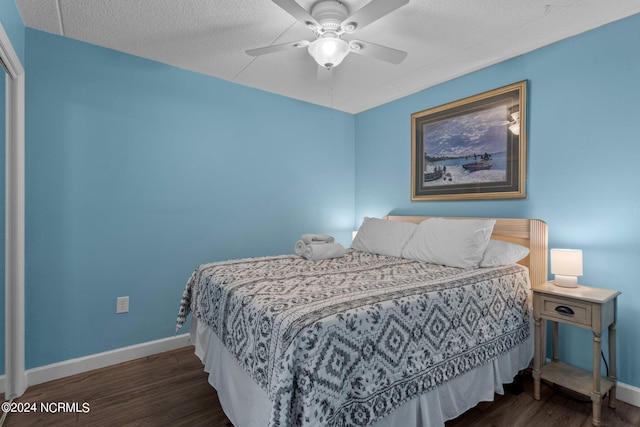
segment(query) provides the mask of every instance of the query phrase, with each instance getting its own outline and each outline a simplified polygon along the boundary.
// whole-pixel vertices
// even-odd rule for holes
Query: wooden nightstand
[[[616,408],[616,331],[617,297],[621,292],[584,286],[573,288],[562,288],[548,282],[533,288],[533,295],[535,327],[534,377],[534,399],[540,400],[540,380],[543,379],[591,397],[593,404],[593,425],[597,426],[601,425],[601,406],[602,396],[609,392],[609,408]],[[593,332],[593,369],[591,373],[560,362],[558,358],[558,322],[589,329]],[[600,372],[601,342],[602,331],[607,326],[609,330],[608,338],[609,344],[609,370],[608,377],[601,377]],[[552,338],[553,354],[551,363],[546,364],[546,320],[552,321]]]

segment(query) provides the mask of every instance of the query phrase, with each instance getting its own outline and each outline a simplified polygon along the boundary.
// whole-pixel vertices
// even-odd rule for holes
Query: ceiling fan
[[[403,51],[360,40],[344,40],[343,36],[350,35],[406,4],[410,0],[373,0],[352,14],[343,3],[335,0],[320,0],[313,4],[310,12],[305,9],[294,0],[272,0],[279,6],[314,32],[316,39],[312,41],[304,40],[274,45],[249,50],[245,52],[252,56],[257,56],[297,48],[307,48],[309,53],[319,65],[318,72],[318,79],[325,79],[330,77],[332,69],[340,64],[350,52],[374,58],[394,64],[398,64],[403,61],[407,54]]]

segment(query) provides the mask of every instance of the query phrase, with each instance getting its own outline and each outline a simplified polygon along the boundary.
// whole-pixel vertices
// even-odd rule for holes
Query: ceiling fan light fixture
[[[332,37],[322,37],[317,39],[310,44],[308,48],[309,53],[319,65],[328,68],[332,68],[340,64],[350,51],[348,43],[340,38],[334,36]]]
[[[512,120],[508,122],[508,128],[511,133],[516,136],[519,136],[520,130],[520,122],[519,111],[516,110],[510,114]]]

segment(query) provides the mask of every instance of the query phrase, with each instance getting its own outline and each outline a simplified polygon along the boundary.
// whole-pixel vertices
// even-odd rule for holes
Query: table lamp
[[[582,276],[583,274],[582,251],[574,249],[551,249],[551,273],[555,275],[553,282],[556,286],[571,288],[577,287],[578,283],[577,276]]]

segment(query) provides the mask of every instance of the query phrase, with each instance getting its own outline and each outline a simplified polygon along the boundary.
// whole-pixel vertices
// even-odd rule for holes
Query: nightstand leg
[[[535,318],[534,345],[534,367],[532,375],[534,380],[534,400],[540,400],[540,379],[542,366],[545,355],[545,335],[542,326],[544,322],[546,327],[546,321],[542,322],[542,319],[539,317]]]
[[[558,348],[558,343],[559,331],[558,322],[554,321],[552,321],[552,361],[557,362],[559,361]]]
[[[609,408],[615,409],[617,405],[616,394],[617,383],[616,382],[616,324],[614,321],[609,327],[609,334],[608,338],[609,348],[609,353],[610,367],[609,374],[608,378],[614,382],[614,386],[610,389],[609,394],[609,400],[608,404]]]
[[[600,373],[601,338],[601,333],[594,332],[593,345],[593,386],[591,400],[592,398],[593,414],[593,419],[592,421],[594,426],[601,426],[601,405],[602,397],[600,392],[601,388]]]

